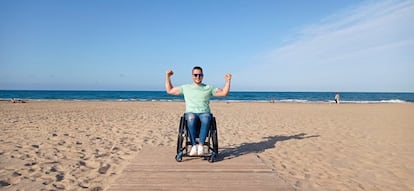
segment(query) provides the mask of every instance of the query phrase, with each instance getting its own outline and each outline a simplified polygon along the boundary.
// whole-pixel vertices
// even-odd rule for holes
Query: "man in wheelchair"
[[[212,117],[209,104],[211,96],[222,97],[227,96],[230,90],[231,74],[225,74],[226,83],[222,89],[213,87],[213,86],[202,83],[204,75],[202,67],[196,66],[192,70],[192,75],[193,83],[174,87],[171,82],[171,76],[175,73],[171,70],[166,71],[166,75],[165,86],[167,93],[173,95],[184,95],[184,97],[186,108],[185,115],[185,119],[187,123],[190,136],[190,141],[192,146],[189,155],[192,156],[200,156],[204,155],[204,146],[207,135],[208,134]],[[200,123],[200,128],[198,136],[197,135],[197,123]],[[197,146],[196,137],[200,138]]]

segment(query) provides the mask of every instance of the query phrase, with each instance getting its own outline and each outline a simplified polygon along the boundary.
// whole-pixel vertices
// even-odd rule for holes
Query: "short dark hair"
[[[195,70],[200,70],[203,74],[203,69],[199,66],[195,66],[194,68],[193,66],[192,72]]]

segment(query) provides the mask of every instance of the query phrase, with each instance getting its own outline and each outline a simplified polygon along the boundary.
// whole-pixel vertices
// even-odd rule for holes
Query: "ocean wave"
[[[301,99],[283,99],[281,100],[274,100],[275,102],[279,102],[294,103],[307,103],[311,102],[309,100]]]
[[[392,100],[388,100],[372,101],[367,100],[357,101],[341,101],[341,103],[355,103],[368,104],[383,103],[410,103],[408,102],[403,100],[395,99],[390,99]]]

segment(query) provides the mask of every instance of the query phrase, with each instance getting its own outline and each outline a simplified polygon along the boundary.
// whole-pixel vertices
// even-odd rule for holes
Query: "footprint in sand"
[[[50,185],[53,181],[54,183],[54,179],[50,178],[42,178],[42,184],[45,185]]]
[[[11,185],[11,183],[10,183],[6,180],[0,180],[0,189],[2,187],[6,187]]]
[[[79,160],[79,165],[82,166],[84,166],[91,169],[95,169],[100,167],[100,162],[94,161],[87,161],[81,160],[80,162]]]
[[[11,175],[11,176],[6,179],[7,180],[2,183],[0,183],[0,185],[4,185],[6,186],[10,185],[14,185],[18,184],[21,180],[22,176],[23,175],[15,172]]]

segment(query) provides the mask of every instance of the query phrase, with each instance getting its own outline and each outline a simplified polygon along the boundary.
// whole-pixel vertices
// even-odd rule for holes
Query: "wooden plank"
[[[208,163],[208,161],[198,157],[185,157],[182,162],[176,162],[174,158],[175,155],[174,148],[166,147],[155,148],[145,147],[138,155],[124,170],[117,180],[111,184],[108,191],[151,190],[175,190],[179,191],[192,190],[283,190],[294,190],[291,186],[277,176],[276,172],[270,168],[260,159],[254,154],[249,154],[236,157],[230,159],[220,160],[214,163]]]

